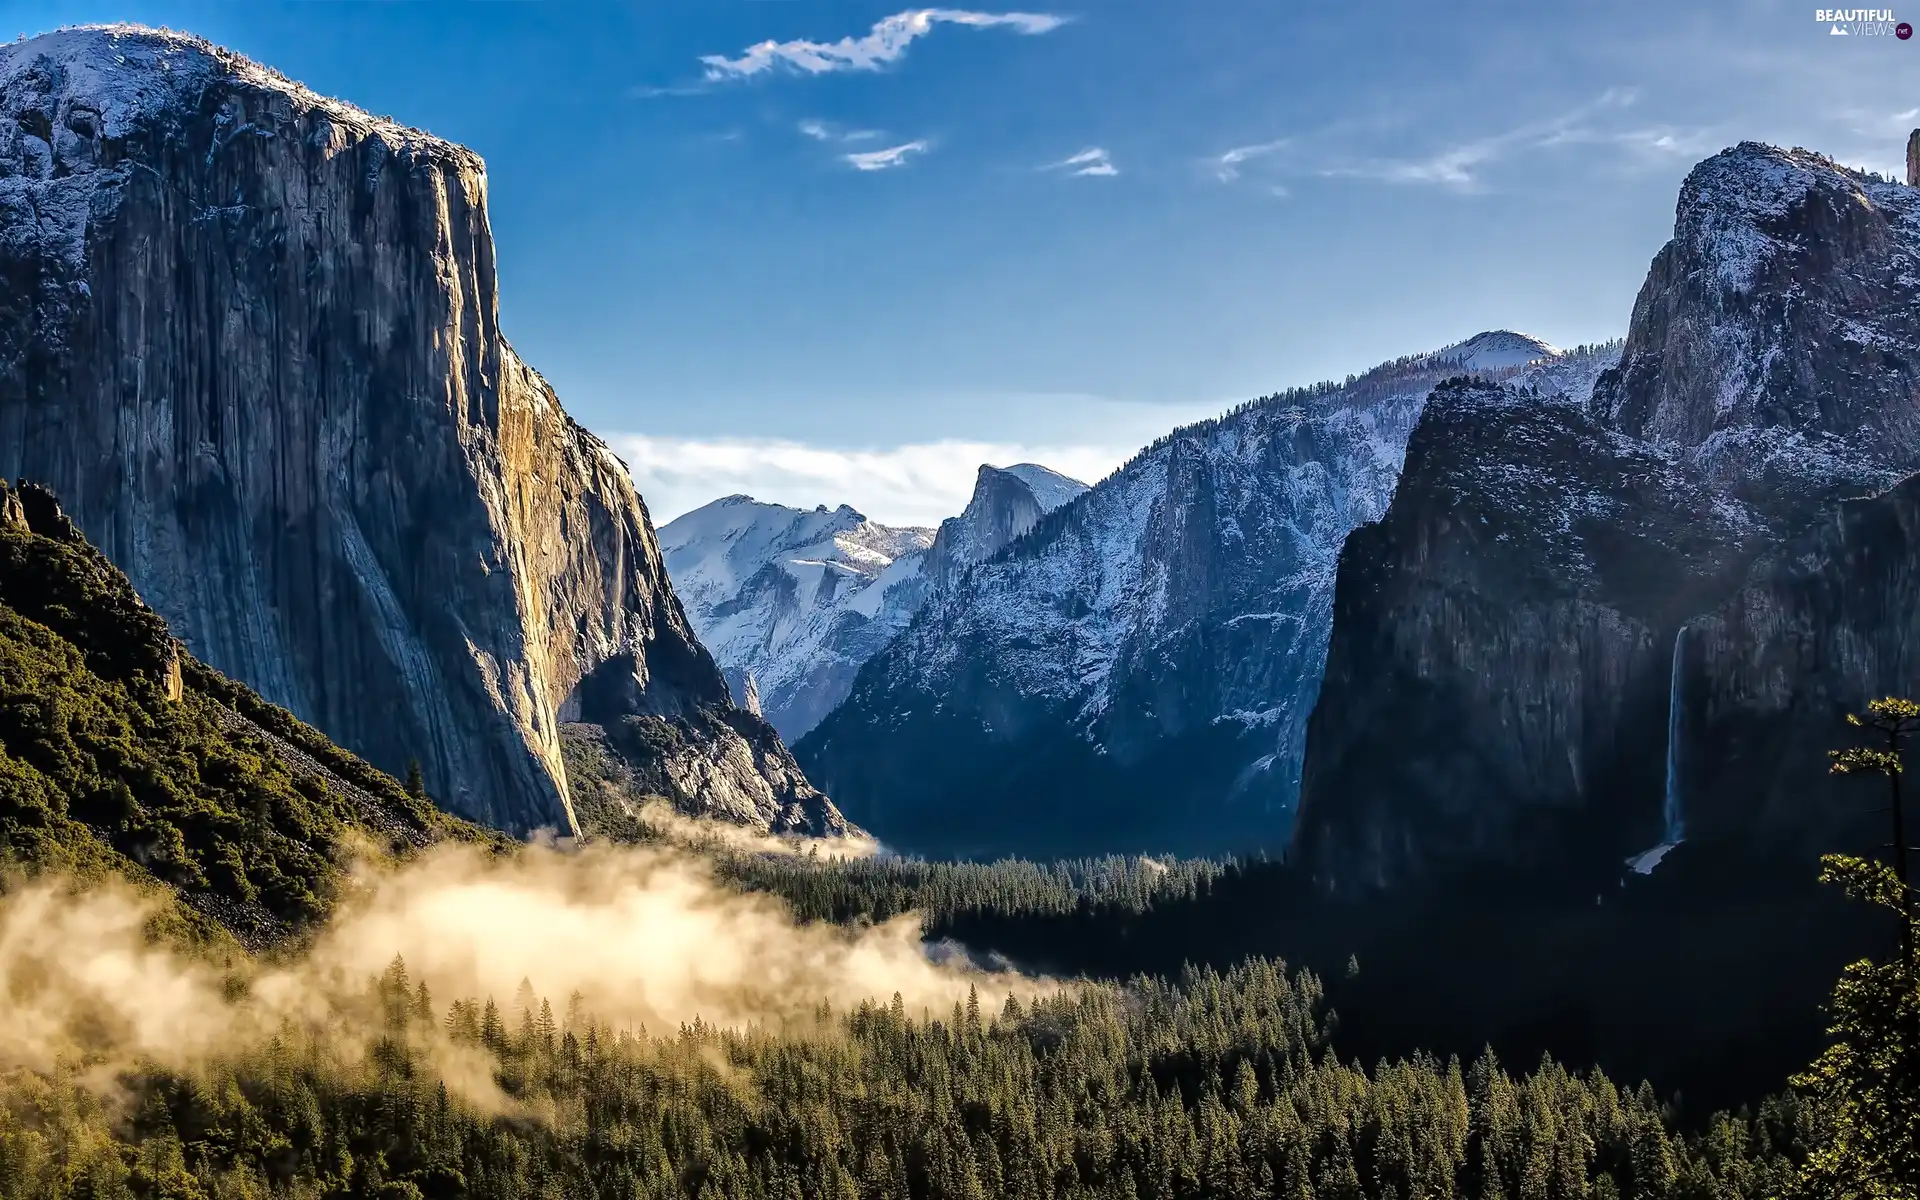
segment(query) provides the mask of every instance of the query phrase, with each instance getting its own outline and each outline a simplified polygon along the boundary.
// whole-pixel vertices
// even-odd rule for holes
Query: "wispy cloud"
[[[873,519],[891,524],[932,525],[961,511],[969,497],[979,464],[1037,462],[1090,483],[1108,474],[1134,451],[1133,445],[1038,445],[979,440],[946,440],[861,449],[831,448],[789,440],[664,438],[615,434],[607,440],[626,463],[657,524],[725,495],[748,494],[760,500],[806,508],[847,503]]]
[[[669,97],[684,97],[704,94],[710,90],[710,84],[695,84],[664,86],[640,85],[631,89],[630,94],[638,99],[653,99]]]
[[[1235,147],[1218,156],[1214,163],[1215,175],[1223,182],[1232,182],[1239,178],[1241,165],[1253,160],[1264,157],[1290,145],[1293,139],[1282,138],[1262,143]]]
[[[1435,186],[1462,192],[1482,191],[1486,169],[1506,159],[1532,151],[1575,145],[1601,146],[1648,158],[1692,154],[1710,146],[1709,131],[1664,125],[1621,127],[1609,116],[1633,105],[1637,95],[1630,89],[1610,88],[1589,102],[1552,117],[1528,122],[1494,134],[1455,143],[1419,156],[1360,156],[1326,147],[1337,138],[1334,130],[1303,138],[1287,138],[1234,148],[1214,160],[1215,175],[1228,184],[1240,178],[1244,164],[1289,149],[1288,170],[1323,177],[1364,179],[1394,184]]]
[[[1473,189],[1478,183],[1477,172],[1479,168],[1501,156],[1512,139],[1512,135],[1501,135],[1450,147],[1429,156],[1409,159],[1378,158],[1330,165],[1320,169],[1319,173],[1326,176],[1362,178],[1400,184],[1439,184],[1463,190]]]
[[[900,60],[912,42],[932,32],[937,25],[948,24],[974,28],[1007,28],[1024,35],[1040,35],[1059,28],[1068,18],[1048,14],[1019,12],[991,13],[952,9],[924,9],[902,12],[880,19],[867,34],[826,43],[803,39],[782,42],[770,40],[748,47],[740,56],[710,55],[701,57],[708,79],[717,81],[750,77],[781,67],[812,75],[844,71],[875,71]]]
[[[871,140],[881,136],[880,131],[867,129],[847,129],[819,119],[808,119],[799,122],[797,128],[802,135],[818,141],[848,143]]]
[[[843,161],[860,171],[867,172],[890,169],[904,165],[908,158],[926,152],[931,146],[926,140],[915,140],[906,143],[874,151],[848,153],[841,156]]]
[[[1121,173],[1111,160],[1109,152],[1103,148],[1091,147],[1062,160],[1044,165],[1041,170],[1062,171],[1077,177],[1113,177]]]

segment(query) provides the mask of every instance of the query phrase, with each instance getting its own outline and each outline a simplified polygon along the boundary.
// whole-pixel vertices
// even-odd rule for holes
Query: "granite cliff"
[[[1356,532],[1343,550],[1326,680],[1310,727],[1295,851],[1325,886],[1348,890],[1485,867],[1604,877],[1627,857],[1648,871],[1681,839],[1833,846],[1836,810],[1821,751],[1845,735],[1839,714],[1887,691],[1911,692],[1910,483],[1894,486],[1920,464],[1920,190],[1842,168],[1818,155],[1746,143],[1701,162],[1682,187],[1672,240],[1657,254],[1637,300],[1619,366],[1600,377],[1587,404],[1545,400],[1510,388],[1442,388],[1412,438],[1403,481],[1383,519]]]
[[[235,55],[184,35],[119,26],[69,29],[0,48],[0,472],[46,480],[78,523],[197,655],[391,772],[418,758],[430,792],[458,813],[513,831],[574,824],[559,743],[563,721],[624,728],[657,757],[643,765],[677,803],[774,827],[830,832],[844,825],[826,797],[809,787],[768,726],[736,708],[673,595],[644,505],[609,449],[569,419],[544,380],[517,357],[500,331],[484,164],[468,150],[320,96]]]
[[[1556,851],[1571,844],[1609,864],[1660,839],[1658,804],[1623,822],[1606,802],[1622,795],[1659,796],[1662,755],[1640,752],[1663,731],[1673,632],[1682,618],[1724,591],[1748,551],[1741,514],[1718,509],[1695,473],[1649,446],[1612,435],[1575,400],[1462,379],[1436,389],[1409,444],[1406,467],[1386,518],[1355,530],[1341,552],[1326,670],[1308,729],[1296,846],[1331,886],[1389,885],[1446,862],[1565,863]]]

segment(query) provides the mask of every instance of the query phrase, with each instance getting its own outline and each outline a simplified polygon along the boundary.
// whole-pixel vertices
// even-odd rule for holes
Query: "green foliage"
[[[1920,931],[1914,910],[1901,788],[1906,742],[1920,727],[1920,703],[1892,696],[1871,702],[1866,718],[1849,713],[1848,724],[1879,736],[1883,746],[1830,751],[1834,774],[1875,774],[1888,779],[1893,862],[1889,865],[1837,854],[1823,859],[1823,881],[1843,887],[1851,898],[1891,913],[1901,935],[1901,954],[1891,964],[1862,960],[1848,966],[1836,988],[1829,1011],[1831,1044],[1795,1083],[1812,1102],[1817,1119],[1802,1182],[1806,1195],[1824,1200],[1916,1200],[1920,1195],[1920,980],[1916,980],[1915,947]]]
[[[1850,965],[1837,986],[1830,1010],[1830,1045],[1794,1083],[1811,1101],[1817,1120],[1803,1180],[1806,1195],[1824,1200],[1913,1200],[1920,1195],[1920,1023],[1920,1000],[1902,963],[1863,960]],[[1853,898],[1904,915],[1906,890],[1892,869],[1847,855],[1826,858],[1823,879],[1843,886]]]
[[[224,1200],[229,1197],[814,1199],[1183,1198],[1337,1200],[1919,1200],[1920,1022],[1910,976],[1897,966],[1855,963],[1834,994],[1832,1044],[1787,1095],[1684,1133],[1646,1084],[1630,1089],[1550,1062],[1515,1076],[1487,1053],[1470,1066],[1421,1055],[1364,1069],[1333,1054],[1318,980],[1255,958],[1226,973],[1190,968],[1178,979],[1083,985],[1051,999],[970,996],[946,1013],[910,1013],[900,998],[775,1029],[615,1030],[533,995],[460,999],[441,1010],[398,960],[371,986],[388,1035],[363,1056],[282,1042],[187,1073],[134,1072],[103,1092],[98,1075],[0,1073],[0,1200]],[[322,918],[340,881],[339,853],[358,842],[396,854],[445,836],[484,838],[286,713],[186,656],[108,563],[68,531],[31,532],[10,519],[0,487],[0,840],[15,861],[161,881],[252,943]],[[934,929],[978,913],[1115,923],[1216,889],[1238,865],[1114,858],[1055,864],[841,860],[719,852],[721,877],[786,899],[799,919],[859,922],[920,910]],[[1829,859],[1827,874],[1862,899],[1905,913],[1908,891],[1895,872],[1861,860]],[[653,837],[604,772],[577,775],[607,835]],[[477,1091],[440,1078],[421,1047],[450,1039],[492,1079]],[[1898,746],[1836,756],[1835,769],[1899,777]],[[1920,713],[1875,706],[1873,730],[1899,733]]]
[[[287,1048],[191,1077],[156,1076],[136,1086],[128,1119],[118,1123],[71,1080],[39,1080],[12,1090],[0,1112],[0,1200],[174,1196],[530,1197],[836,1198],[1138,1198],[1570,1200],[1759,1200],[1780,1194],[1792,1174],[1805,1116],[1788,1100],[1683,1136],[1651,1093],[1548,1064],[1516,1077],[1488,1055],[1469,1067],[1422,1057],[1365,1068],[1340,1062],[1326,1046],[1318,982],[1260,959],[1228,973],[1190,970],[1177,982],[1145,980],[984,1009],[977,996],[943,1014],[909,1013],[898,998],[785,1030],[721,1031],[698,1023],[664,1035],[612,1030],[524,993],[503,1020],[495,1001],[460,1000],[436,1014],[397,961],[376,985],[392,1037],[352,1071]],[[481,1056],[509,1101],[504,1115],[487,1116],[449,1091],[410,1047],[440,1030]]]
[[[0,844],[13,861],[32,869],[55,865],[87,873],[108,869],[170,885],[198,910],[255,945],[312,922],[328,911],[349,842],[394,853],[447,835],[476,836],[281,710],[188,657],[117,570],[80,538],[44,536],[14,523],[0,522]]]
[[[1043,862],[1012,858],[989,863],[896,858],[844,858],[813,851],[787,855],[734,850],[720,839],[698,848],[713,860],[717,874],[733,886],[780,896],[800,920],[840,923],[882,922],[908,912],[921,913],[930,934],[969,915],[1013,918],[1077,916],[1093,920],[1139,915],[1163,904],[1200,899],[1223,877],[1241,866],[1237,861],[1113,856]],[[609,748],[604,734],[590,727],[563,726],[563,750],[575,811],[584,833],[617,842],[647,843],[669,835],[649,825],[643,811],[650,802],[672,807],[667,797],[645,793]]]

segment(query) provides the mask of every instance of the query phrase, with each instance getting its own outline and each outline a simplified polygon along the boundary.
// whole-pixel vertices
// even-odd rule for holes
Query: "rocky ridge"
[[[859,665],[904,626],[923,591],[922,568],[933,530],[882,526],[845,505],[806,511],[732,495],[669,521],[660,531],[666,566],[698,636],[714,653],[735,696],[753,701],[785,739],[798,738],[839,702]]]

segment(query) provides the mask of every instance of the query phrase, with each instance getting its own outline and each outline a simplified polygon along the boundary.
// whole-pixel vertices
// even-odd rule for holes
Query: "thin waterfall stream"
[[[1675,636],[1670,673],[1669,706],[1665,790],[1663,809],[1664,820],[1663,843],[1669,845],[1677,844],[1684,839],[1685,827],[1682,780],[1683,718],[1682,674],[1686,628],[1683,624]]]

